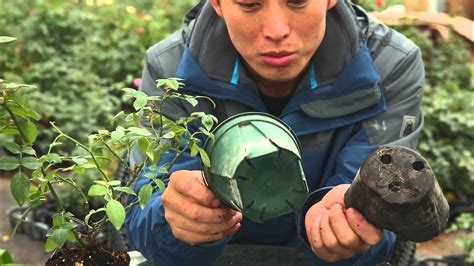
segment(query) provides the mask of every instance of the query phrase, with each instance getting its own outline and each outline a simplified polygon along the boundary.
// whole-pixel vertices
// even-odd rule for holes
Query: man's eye
[[[260,6],[260,4],[259,3],[245,2],[239,2],[237,3],[240,7],[240,8],[244,10],[245,11],[253,11],[259,8]]]
[[[309,0],[287,0],[287,3],[291,5],[291,6],[298,7],[303,7],[307,5]]]

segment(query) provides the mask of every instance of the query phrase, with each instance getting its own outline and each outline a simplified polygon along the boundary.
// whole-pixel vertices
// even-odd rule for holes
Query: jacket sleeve
[[[192,246],[185,243],[175,238],[168,223],[165,218],[161,197],[161,192],[157,190],[152,195],[151,199],[143,210],[137,205],[131,208],[127,211],[126,222],[126,227],[128,231],[128,241],[135,249],[139,251],[149,260],[160,265],[210,265],[220,253],[226,241],[219,241],[207,244]],[[152,48],[147,51],[146,63],[144,68],[140,90],[148,94],[153,95],[160,93],[156,88],[156,80],[163,77],[155,49]],[[188,153],[184,153],[182,157],[173,165],[169,172],[171,173],[175,171],[183,169],[190,170],[199,170],[201,163],[199,157],[191,157]],[[174,103],[167,106],[166,115],[172,118],[184,115],[188,112],[183,106],[178,103]],[[151,180],[143,176],[150,170],[146,166],[141,173],[135,186],[135,192]],[[143,162],[144,158],[138,148],[133,147],[131,157],[131,165]],[[174,153],[162,155],[159,165],[168,162],[174,158]]]
[[[400,145],[415,149],[423,124],[423,119],[421,108],[422,89],[424,82],[424,68],[421,53],[418,47],[411,45],[412,49],[398,50],[402,55],[398,61],[391,62],[392,66],[390,70],[382,68],[381,77],[381,86],[383,90],[386,104],[386,111],[375,117],[357,124],[351,137],[337,155],[335,174],[319,189],[311,193],[297,219],[298,231],[306,250],[319,265],[373,265],[388,260],[395,238],[395,233],[384,230],[383,238],[380,242],[365,253],[357,254],[351,259],[339,261],[335,264],[329,264],[316,257],[309,246],[304,225],[304,218],[308,209],[314,204],[320,201],[325,194],[336,185],[351,183],[358,169],[367,157],[371,153],[380,145]],[[379,57],[387,56],[382,53]],[[390,60],[385,57],[385,61]]]

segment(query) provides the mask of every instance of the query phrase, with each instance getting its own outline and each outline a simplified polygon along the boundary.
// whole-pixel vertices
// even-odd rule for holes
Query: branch
[[[84,149],[91,157],[93,161],[97,168],[97,169],[105,180],[105,181],[109,182],[110,181],[106,174],[103,171],[97,161],[95,156],[92,152],[91,150],[81,143],[68,135],[64,133],[57,127],[55,125],[52,121],[50,124],[64,137],[70,140],[80,147]]]

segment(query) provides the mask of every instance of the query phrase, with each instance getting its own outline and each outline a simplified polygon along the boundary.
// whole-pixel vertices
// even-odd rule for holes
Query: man
[[[202,102],[195,108],[178,101],[167,107],[167,115],[174,119],[197,110],[215,114],[221,121],[230,116],[247,111],[267,112],[279,117],[293,128],[301,143],[303,152],[303,166],[311,195],[299,213],[286,215],[258,224],[246,219],[242,214],[224,207],[203,182],[198,159],[185,156],[174,166],[165,193],[155,192],[148,206],[142,210],[138,207],[131,209],[127,217],[130,243],[150,260],[161,265],[211,265],[226,243],[237,243],[303,247],[314,265],[374,265],[388,259],[395,238],[394,234],[373,226],[356,210],[344,207],[343,197],[363,160],[380,144],[397,144],[414,148],[423,123],[420,105],[424,75],[420,51],[411,41],[369,17],[360,8],[342,0],[210,0],[204,4],[196,18],[191,20],[186,27],[148,50],[141,90],[149,94],[156,94],[155,79],[176,76],[183,78],[185,85],[184,92],[212,97],[217,103],[216,110],[208,103]],[[132,161],[139,162],[143,157],[135,151]],[[144,177],[137,182],[137,189],[149,181]],[[408,121],[413,124],[412,130],[406,130]]]

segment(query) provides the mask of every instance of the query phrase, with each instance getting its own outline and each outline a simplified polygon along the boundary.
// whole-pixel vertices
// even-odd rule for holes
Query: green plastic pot
[[[214,140],[209,140],[205,145],[205,149],[209,156],[211,163],[210,167],[203,167],[205,179],[209,187],[224,204],[231,208],[242,212],[244,216],[254,221],[259,222],[289,213],[296,212],[303,206],[308,194],[308,190],[301,161],[301,148],[296,136],[284,122],[277,118],[268,114],[251,112],[239,114],[229,118],[217,126],[214,131]]]

